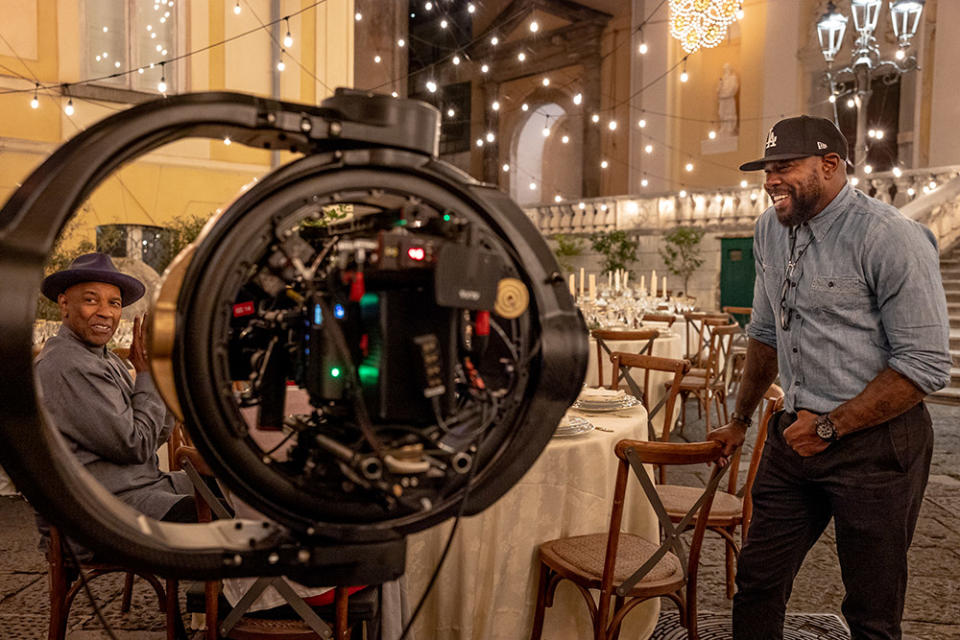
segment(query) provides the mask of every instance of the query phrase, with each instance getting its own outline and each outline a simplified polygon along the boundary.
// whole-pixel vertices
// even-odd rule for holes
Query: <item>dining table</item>
[[[617,464],[613,446],[622,439],[647,440],[646,412],[642,405],[604,413],[587,413],[571,409],[571,415],[584,418],[596,428],[583,434],[562,437],[554,436],[531,468],[513,488],[483,512],[462,519],[436,581],[413,627],[413,636],[419,640],[518,640],[530,637],[538,578],[537,545],[552,539],[608,531]],[[452,520],[409,537],[406,570],[407,599],[411,610],[421,597],[440,559],[453,527]],[[543,640],[571,640],[592,637],[590,618],[585,602],[571,582],[559,585],[553,606],[546,610]],[[634,482],[628,489],[623,530],[657,541],[658,527],[654,512]],[[659,601],[655,599],[641,604],[626,618],[621,637],[642,640],[651,635],[659,613]]]

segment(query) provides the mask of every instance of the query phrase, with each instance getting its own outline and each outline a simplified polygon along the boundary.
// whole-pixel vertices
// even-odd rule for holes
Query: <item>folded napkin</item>
[[[579,396],[579,400],[587,402],[615,402],[622,401],[625,397],[625,392],[619,388],[615,390],[603,388],[584,388]]]

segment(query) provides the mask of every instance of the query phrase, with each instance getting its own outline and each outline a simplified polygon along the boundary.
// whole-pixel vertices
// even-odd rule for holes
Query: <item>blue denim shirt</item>
[[[781,328],[781,293],[790,255],[789,229],[780,224],[772,206],[756,222],[754,244],[757,274],[749,336],[777,350],[780,380],[785,393],[785,409],[792,412],[802,408],[818,413],[828,412],[860,393],[873,378],[888,366],[903,375],[928,394],[946,386],[950,377],[949,328],[945,295],[939,270],[939,256],[935,238],[928,228],[903,216],[898,210],[866,195],[847,184],[828,206],[797,230],[795,256],[802,254],[795,265],[785,301],[791,315],[788,331]]]

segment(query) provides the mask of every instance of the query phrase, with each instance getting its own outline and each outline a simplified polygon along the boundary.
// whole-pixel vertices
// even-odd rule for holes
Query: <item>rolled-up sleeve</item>
[[[868,240],[864,271],[875,293],[883,328],[890,347],[889,367],[906,377],[926,393],[932,393],[946,386],[950,379],[951,357],[949,351],[949,324],[946,300],[939,269],[939,257],[936,241],[930,230],[911,220],[899,218],[877,227]]]
[[[764,286],[764,236],[761,226],[762,219],[756,223],[753,246],[756,274],[750,322],[747,328],[747,333],[749,337],[776,349],[777,343],[775,320],[775,313]]]

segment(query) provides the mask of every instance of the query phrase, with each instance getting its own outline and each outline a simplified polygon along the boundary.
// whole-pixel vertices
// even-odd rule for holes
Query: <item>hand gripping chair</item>
[[[690,512],[676,527],[663,508],[645,464],[672,465],[715,463],[723,450],[718,443],[672,443],[622,440],[615,446],[615,454],[619,460],[609,530],[605,533],[557,539],[539,544],[539,581],[531,640],[537,640],[541,637],[546,607],[551,606],[557,586],[563,580],[571,581],[583,597],[593,623],[595,640],[615,640],[624,617],[638,604],[651,598],[668,597],[676,603],[690,639],[697,640],[696,607],[697,571],[702,541],[714,494],[725,470],[715,464],[706,486]],[[632,469],[660,522],[661,538],[659,545],[632,534],[621,532],[627,482]],[[694,532],[686,554],[679,535],[694,521]],[[591,589],[600,591],[599,602],[594,600]]]
[[[740,540],[745,540],[752,512],[751,490],[763,450],[770,418],[775,411],[782,407],[783,391],[777,385],[771,385],[765,393],[753,449],[744,484],[738,488],[738,470],[742,449],[737,451],[731,459],[729,480],[726,489],[717,492],[707,523],[707,528],[719,534],[725,540],[726,554],[726,593],[728,598],[732,598],[734,593],[735,563],[740,550],[735,534],[738,524],[741,529]],[[666,511],[674,522],[679,522],[699,496],[701,490],[695,487],[662,483],[656,488]]]

